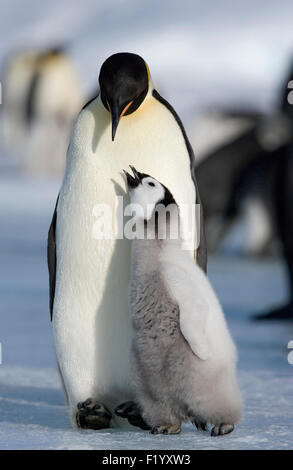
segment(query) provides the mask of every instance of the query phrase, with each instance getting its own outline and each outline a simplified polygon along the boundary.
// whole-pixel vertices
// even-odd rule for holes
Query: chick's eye
[[[148,182],[148,185],[154,187],[155,187],[155,184],[152,182]]]

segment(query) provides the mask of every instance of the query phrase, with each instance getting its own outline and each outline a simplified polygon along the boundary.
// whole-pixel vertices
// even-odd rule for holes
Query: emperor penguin
[[[275,205],[276,222],[277,232],[281,247],[281,251],[285,264],[288,287],[288,299],[283,305],[277,306],[271,310],[259,313],[253,316],[253,320],[274,320],[283,321],[293,320],[293,215],[292,211],[293,189],[293,135],[292,131],[293,127],[292,92],[293,80],[293,61],[290,65],[288,72],[280,89],[281,93],[280,108],[284,115],[288,118],[290,131],[291,140],[281,148],[276,156],[275,173],[275,186],[273,187],[272,195]]]
[[[36,65],[38,57],[38,52],[31,50],[19,52],[8,59],[5,65],[2,79],[3,83],[3,108],[2,127],[3,139],[5,146],[15,152],[18,153],[25,144],[25,138],[27,134],[27,106],[29,90],[34,77]]]
[[[131,267],[131,278],[129,290],[129,305],[133,328],[131,355],[133,378],[136,388],[136,399],[145,423],[150,426],[152,434],[176,434],[181,432],[181,422],[189,420],[202,430],[206,430],[208,422],[213,425],[211,436],[229,434],[241,417],[242,402],[236,376],[236,350],[225,320],[224,315],[216,296],[205,274],[200,267],[195,264],[182,247],[182,241],[180,237],[180,212],[173,195],[167,187],[154,178],[133,168],[133,176],[126,172],[136,226],[141,226],[140,236],[135,236],[132,242]]]
[[[9,59],[5,68],[3,88],[5,89],[3,107],[3,134],[5,145],[20,157],[20,161],[22,168],[25,172],[42,174],[63,174],[65,166],[65,156],[74,122],[84,102],[83,95],[79,78],[71,59],[61,47],[42,51],[28,50],[20,51]]]
[[[78,74],[70,57],[62,48],[56,48],[39,54],[35,69],[35,72],[28,91],[26,110],[26,117],[28,133],[28,142],[26,152],[26,166],[29,171],[41,174],[63,174],[65,167],[65,157],[74,123],[81,107],[85,102]]]
[[[112,414],[117,403],[133,401],[134,394],[129,361],[131,339],[131,325],[128,309],[127,295],[130,272],[130,253],[131,241],[125,237],[100,237],[95,234],[96,212],[101,205],[109,209],[107,223],[113,214],[113,224],[120,224],[118,196],[127,204],[129,200],[123,175],[120,169],[130,164],[144,168],[169,187],[179,203],[191,208],[198,216],[192,220],[196,229],[188,251],[191,260],[206,270],[206,255],[201,206],[195,175],[195,158],[182,123],[175,111],[154,87],[148,67],[144,59],[134,53],[118,53],[109,57],[102,65],[99,76],[100,93],[82,109],[76,121],[68,150],[65,175],[57,201],[48,237],[48,260],[50,287],[50,308],[55,339],[57,358],[68,400],[73,427],[100,429],[118,425],[124,421]],[[139,416],[128,421],[143,426]],[[186,228],[189,222],[187,215],[182,223]],[[186,229],[186,237],[189,238],[190,230]]]

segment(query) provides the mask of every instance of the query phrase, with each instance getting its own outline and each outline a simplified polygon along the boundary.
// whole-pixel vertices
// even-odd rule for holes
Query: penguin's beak
[[[108,102],[108,106],[112,116],[112,141],[114,141],[117,129],[120,119],[126,112],[133,102],[133,100],[131,100],[120,112],[120,110],[119,106],[115,105],[114,104],[111,108]]]
[[[134,175],[134,177],[130,174],[127,171],[123,170],[125,175],[126,175],[128,187],[131,189],[133,189],[137,187],[140,184],[141,180],[141,175],[134,167],[130,165],[130,169],[131,168]]]
[[[112,141],[114,141],[117,129],[120,119],[120,115],[116,107],[113,107],[113,109],[111,109],[112,119]]]

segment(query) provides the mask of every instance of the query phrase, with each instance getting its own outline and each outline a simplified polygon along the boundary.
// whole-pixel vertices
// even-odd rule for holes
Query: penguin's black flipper
[[[131,401],[130,401],[122,403],[115,408],[114,413],[121,418],[125,418],[128,419],[129,424],[133,425],[134,426],[139,427],[144,430],[149,430],[152,428],[144,422],[139,409],[136,403]]]
[[[48,234],[47,249],[47,259],[49,274],[49,284],[50,306],[50,315],[52,321],[53,313],[53,309],[55,289],[56,275],[56,233],[57,211],[57,207],[58,203],[59,195],[58,195],[53,216],[50,226]]]
[[[293,303],[289,303],[279,308],[273,310],[267,313],[264,313],[252,316],[252,320],[257,321],[266,321],[273,320],[277,321],[288,320],[293,320]]]
[[[200,196],[198,185],[194,174],[194,179],[196,190],[196,200],[200,207],[200,225],[199,240],[199,244],[198,248],[196,252],[196,256],[197,264],[202,268],[205,273],[207,272],[207,251],[205,234],[204,223],[203,207]]]

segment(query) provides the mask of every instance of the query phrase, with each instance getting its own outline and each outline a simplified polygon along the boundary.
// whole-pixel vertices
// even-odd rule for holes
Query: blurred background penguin
[[[280,87],[280,96],[278,105],[271,113],[242,109],[221,109],[207,110],[197,117],[193,126],[193,138],[197,145],[197,173],[199,177],[199,185],[205,210],[207,242],[210,252],[218,250],[246,255],[264,256],[277,253],[276,228],[276,202],[275,193],[278,175],[277,169],[280,155],[292,140],[291,117],[291,107],[287,106],[283,96],[288,94],[287,87],[289,79]],[[289,74],[293,77],[293,67]]]
[[[25,0],[20,6],[19,0],[2,0],[0,22],[0,212],[0,326],[3,360],[0,369],[0,448],[42,448],[78,448],[85,445],[85,438],[78,433],[72,434],[56,368],[55,348],[48,313],[48,274],[46,260],[46,244],[48,229],[62,180],[72,125],[81,109],[98,91],[97,78],[99,67],[113,53],[129,51],[144,57],[156,78],[156,87],[178,112],[195,152],[197,181],[203,205],[208,253],[208,276],[221,302],[239,353],[239,375],[245,401],[244,421],[230,438],[214,445],[218,448],[289,449],[293,443],[292,364],[288,355],[293,336],[293,106],[292,93],[293,65],[291,61],[293,50],[293,0],[274,1],[270,0],[223,1],[165,0],[159,1],[109,0],[73,2],[69,0],[44,2]],[[141,447],[141,438],[133,439],[133,433],[108,434],[107,447],[112,448],[123,448]],[[86,436],[86,446],[105,448],[105,434],[92,433]],[[200,436],[192,443],[195,448],[205,447],[206,443]],[[188,446],[189,433],[182,434],[181,447]],[[77,261],[82,265],[86,257],[82,251]],[[97,219],[93,210],[92,221],[94,227]],[[252,318],[277,321],[251,321]]]
[[[284,256],[289,289],[289,299],[288,303],[271,311],[253,317],[258,320],[279,319],[293,319],[293,223],[291,206],[293,199],[293,134],[292,130],[293,122],[292,106],[288,101],[288,85],[293,79],[293,64],[280,87],[279,100],[273,112],[265,114],[251,110],[219,109],[199,115],[195,121],[193,138],[198,144],[198,162],[197,167],[198,183],[205,214],[207,246],[210,252],[218,250],[223,252],[254,256],[275,256],[280,254]]]
[[[5,90],[3,102],[3,126],[4,142],[6,146],[12,153],[14,157],[18,157],[20,166],[24,172],[47,175],[62,174],[65,166],[66,151],[75,119],[85,101],[79,77],[71,60],[62,48],[55,48],[42,51],[27,50],[16,53],[7,61],[4,70],[3,86]]]

